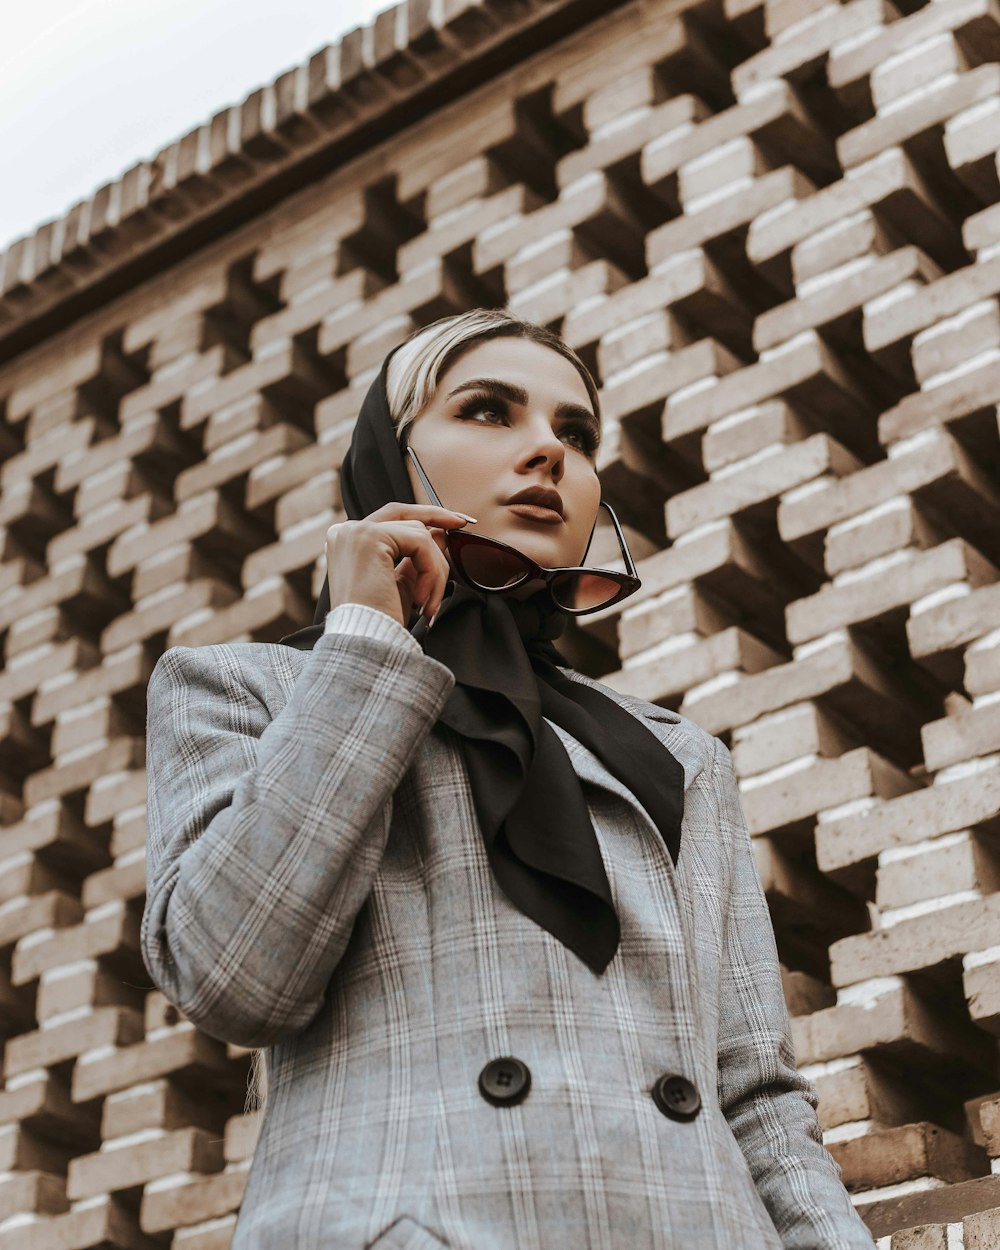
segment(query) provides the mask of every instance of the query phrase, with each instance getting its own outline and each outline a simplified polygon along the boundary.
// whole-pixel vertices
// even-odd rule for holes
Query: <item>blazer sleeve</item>
[[[783,993],[774,932],[757,868],[729,749],[716,737],[712,769],[714,791],[718,798],[721,834],[733,847],[733,880],[724,940],[718,1050],[718,1089],[721,1108],[747,1161],[753,1180],[786,1250],[871,1250],[875,1243],[842,1183],[842,1169],[823,1144],[815,1086],[796,1069],[788,1012]]]
[[[147,895],[139,933],[142,957],[154,984],[200,1029],[218,1039],[257,1049],[290,1038],[314,1020],[380,864],[388,836],[394,790],[455,686],[451,668],[428,656],[397,620],[364,605],[345,604],[334,608],[279,714],[272,718],[265,703],[267,671],[247,657],[250,647],[226,645],[169,648],[157,661],[147,687]]]

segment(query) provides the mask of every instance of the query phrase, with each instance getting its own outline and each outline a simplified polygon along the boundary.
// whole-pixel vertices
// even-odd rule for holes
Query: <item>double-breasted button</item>
[[[508,1056],[492,1060],[486,1064],[480,1073],[478,1081],[480,1092],[487,1101],[496,1106],[511,1105],[521,1102],[527,1095],[530,1088],[531,1075],[527,1065],[515,1057]]]
[[[658,1078],[652,1089],[652,1096],[659,1110],[672,1119],[687,1121],[693,1119],[699,1112],[701,1105],[700,1095],[695,1085],[681,1074],[665,1073]]]

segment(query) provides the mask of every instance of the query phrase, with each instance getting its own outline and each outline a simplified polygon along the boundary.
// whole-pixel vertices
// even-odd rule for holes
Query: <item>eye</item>
[[[568,431],[577,435],[579,442],[579,449],[588,455],[596,451],[598,444],[598,440],[591,426],[582,422],[578,422],[563,427],[563,433]]]
[[[474,396],[460,403],[456,415],[461,419],[466,419],[474,412],[481,411],[505,416],[507,411],[506,405],[502,401],[488,400],[482,396],[478,397]]]

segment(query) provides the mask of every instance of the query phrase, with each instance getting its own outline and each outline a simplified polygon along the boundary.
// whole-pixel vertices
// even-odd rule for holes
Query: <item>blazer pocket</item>
[[[366,1246],[364,1250],[448,1250],[448,1244],[409,1216],[401,1216],[375,1239]]]

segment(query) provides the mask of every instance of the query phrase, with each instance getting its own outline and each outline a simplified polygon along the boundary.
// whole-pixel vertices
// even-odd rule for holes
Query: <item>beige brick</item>
[[[249,1168],[240,1168],[215,1173],[161,1190],[147,1189],[143,1194],[140,1210],[140,1223],[146,1233],[152,1234],[218,1220],[230,1213],[238,1213],[245,1193]],[[191,1241],[186,1239],[182,1242],[175,1238],[178,1244],[191,1245]]]
[[[498,224],[507,225],[512,219],[521,218],[538,211],[543,201],[522,184],[501,188],[494,195],[459,205],[434,221],[430,229],[413,239],[402,244],[397,251],[397,262],[401,271],[413,270],[430,258],[448,256],[466,245],[473,246],[480,235]]]
[[[992,204],[966,218],[962,227],[963,242],[970,252],[977,253],[995,243],[1000,233],[1000,205]]]
[[[987,769],[898,796],[854,814],[821,820],[816,829],[816,856],[821,869],[830,872],[873,858],[888,848],[906,846],[937,836],[979,826],[992,830],[1000,810],[1000,769]]]
[[[833,1004],[836,996],[832,987],[816,978],[800,970],[790,970],[781,964],[781,977],[783,992],[791,1017],[803,1016]]]
[[[750,724],[734,730],[730,749],[737,775],[741,777],[764,772],[805,756],[815,756],[827,759],[842,756],[858,744],[857,738],[816,703],[807,702],[762,717]]]
[[[825,0],[798,0],[777,0],[775,4],[770,4],[765,12],[765,27],[768,38],[772,40],[779,35],[800,23],[810,21],[817,12],[825,6]]]
[[[863,324],[864,343],[868,350],[875,352],[889,345],[908,339],[947,318],[962,312],[978,302],[995,296],[1000,289],[1000,255],[948,273],[913,291],[909,296],[865,313]]]
[[[843,7],[825,6],[805,20],[796,24],[784,39],[746,59],[734,69],[732,74],[733,90],[739,98],[763,81],[771,78],[803,76],[814,63],[836,45],[868,31],[882,20],[882,5],[876,0],[854,0]]]
[[[966,960],[963,975],[963,988],[967,1001],[970,1018],[981,1028],[996,1036],[1000,1036],[1000,984],[998,978],[1000,960],[990,958],[984,960],[977,951]]]
[[[705,339],[673,352],[661,352],[610,378],[602,399],[602,409],[606,417],[621,422],[641,410],[659,407],[668,396],[705,379],[729,375],[739,367],[739,361],[725,346],[712,339]],[[678,429],[673,441],[679,444],[689,460],[697,455],[696,439],[681,443],[683,436],[701,432],[700,430]]]
[[[907,638],[911,654],[916,657],[928,656],[947,649],[960,647],[979,638],[996,628],[1000,617],[1000,585],[993,583],[973,589],[909,617],[906,627]]]
[[[872,99],[877,112],[884,112],[886,107],[915,91],[932,88],[939,78],[964,72],[969,68],[969,63],[952,32],[941,32],[920,43],[897,52],[873,70],[870,77]]]
[[[970,305],[952,316],[943,319],[913,336],[910,353],[914,375],[921,386],[925,385],[928,379],[956,368],[968,360],[984,352],[1000,350],[1000,305],[996,298],[988,298]],[[996,146],[1000,147],[1000,135]]]
[[[718,419],[779,394],[793,404],[798,401],[822,411],[831,428],[851,432],[860,426],[869,401],[848,373],[825,346],[815,331],[807,329],[788,347],[763,360],[730,373],[716,384],[669,396],[663,416],[662,435],[667,443],[703,429]]]
[[[86,1016],[8,1038],[4,1054],[4,1075],[7,1079],[20,1073],[62,1062],[80,1055],[85,1051],[108,1045],[131,1045],[142,1036],[142,1016],[133,1010],[116,1006],[98,1007]]]
[[[866,929],[870,921],[864,903],[830,881],[796,856],[781,837],[755,836],[753,842],[756,866],[764,889],[773,923],[778,931],[794,933],[808,943],[825,948],[833,936]]]
[[[822,475],[845,476],[859,467],[857,459],[838,442],[826,434],[817,433],[801,442],[785,447],[776,446],[756,455],[743,464],[730,465],[707,482],[675,495],[667,501],[666,511],[668,536],[673,537],[710,521],[751,509]]]
[[[554,283],[560,274],[567,274],[578,271],[590,262],[593,254],[571,230],[560,230],[531,247],[515,254],[504,266],[504,284],[511,297],[526,301]]]
[[[984,898],[956,904],[903,921],[889,928],[845,937],[834,942],[830,948],[831,976],[835,986],[840,987],[876,977],[901,974],[934,968],[962,954],[1000,944],[1000,895],[994,894]]]
[[[224,1044],[200,1032],[190,1023],[181,1023],[172,1031],[150,1040],[142,1040],[141,1016],[137,1036],[122,1045],[112,1055],[84,1056],[73,1066],[71,1094],[74,1102],[82,1103],[138,1084],[183,1071],[186,1078],[218,1091],[240,1087],[240,1076],[227,1060]],[[84,1049],[91,1049],[99,1043],[89,1043]]]
[[[975,1213],[968,1216],[962,1221],[964,1250],[993,1250],[1000,1242],[1000,1207],[995,1209]]]
[[[881,258],[870,257],[860,266],[849,268],[843,277],[826,282],[816,290],[810,290],[785,303],[763,313],[755,320],[753,338],[755,351],[764,351],[790,339],[807,327],[824,327],[860,311],[865,304],[906,282],[922,283],[933,281],[940,273],[939,267],[916,246],[904,246]]]
[[[716,606],[695,584],[686,583],[666,591],[654,598],[648,599],[630,613],[623,613],[618,629],[619,655],[623,662],[662,642],[664,638],[679,639],[685,635],[694,635],[689,642],[694,643],[724,630],[728,624],[728,617],[725,611]]]
[[[832,150],[828,144],[816,141],[815,131],[793,86],[780,78],[760,84],[753,96],[715,115],[699,113],[692,117],[693,125],[680,125],[671,132],[663,132],[647,144],[642,153],[641,173],[644,182],[655,188],[665,186],[673,173],[704,155],[717,150],[743,136],[751,136],[778,157],[777,164],[790,161],[794,152],[800,153],[801,167],[810,177],[817,179],[833,175]]]
[[[663,101],[667,93],[651,65],[641,64],[631,68],[604,86],[599,86],[583,101],[582,114],[583,124],[591,136],[639,109],[648,107]]]
[[[955,229],[915,166],[902,148],[889,148],[851,171],[851,177],[838,179],[806,196],[777,203],[766,212],[762,208],[751,223],[746,238],[746,253],[752,263],[765,265],[804,239],[862,209],[877,209],[886,222],[896,229],[900,237],[919,247],[930,256],[936,258],[942,246],[954,252]]]
[[[719,469],[750,457],[768,447],[778,444],[790,444],[805,441],[812,431],[795,410],[782,399],[770,400],[719,419],[705,431],[702,441],[702,462],[709,475]]]
[[[688,690],[681,710],[710,732],[717,733],[750,723],[760,715],[821,697],[826,705],[859,728],[879,726],[892,737],[901,735],[908,740],[918,739],[900,716],[900,707],[912,705],[912,692],[851,639],[834,635],[829,643],[796,660],[770,666],[760,672],[739,677],[722,690]]]
[[[572,228],[596,245],[611,248],[613,256],[621,249],[634,248],[636,238],[642,239],[642,228],[626,200],[609,181],[602,171],[595,171],[563,189],[552,204],[527,207],[527,211],[502,220],[478,233],[473,244],[472,261],[474,271],[481,275],[502,264],[522,248],[561,228]]]
[[[910,447],[842,478],[824,478],[822,487],[781,501],[777,516],[779,532],[788,543],[819,533],[896,498],[911,495],[923,510],[961,519],[963,525],[984,513],[992,524],[1000,504],[1000,491],[947,429],[927,429],[926,433]]]
[[[720,334],[745,336],[751,316],[744,297],[734,289],[723,271],[702,248],[692,248],[671,256],[647,275],[636,281],[623,283],[604,299],[567,311],[562,330],[563,339],[576,348],[599,341],[639,318],[667,309],[720,327]]]
[[[937,839],[933,838],[912,848],[901,848],[880,854],[876,877],[876,904],[883,911],[971,890],[989,894],[1000,887],[1000,869],[988,845],[965,829]]]
[[[942,32],[955,31],[967,49],[978,49],[981,57],[988,58],[998,50],[998,29],[994,0],[954,0],[948,3],[925,6],[871,31],[865,40],[833,48],[827,63],[827,71],[831,87],[841,93],[850,82],[864,78],[890,57],[932,38]]]
[[[899,1231],[892,1236],[891,1250],[949,1250],[947,1225],[935,1224],[937,1225],[920,1225]]]
[[[748,225],[752,231],[754,221],[778,208],[787,209],[796,207],[815,191],[815,185],[796,168],[783,167],[757,177],[740,196],[730,195],[653,228],[646,236],[646,265],[651,269],[663,264],[669,257],[728,235],[742,234]]]
[[[859,1204],[858,1209],[873,1234],[878,1237],[889,1234],[902,1226],[960,1222],[965,1214],[996,1208],[1000,1194],[1000,1182],[997,1177],[988,1175],[950,1185],[916,1189],[908,1194],[872,1200]]]
[[[998,178],[995,156],[1000,143],[1000,107],[996,98],[973,106],[956,114],[944,124],[944,152],[949,165],[961,181],[966,185],[978,201],[988,204],[994,202]]]
[[[972,587],[987,585],[1000,579],[1000,572],[962,538],[956,538],[921,552],[904,550],[873,562],[870,570],[853,570],[849,580],[827,585],[814,595],[787,605],[786,614],[787,631],[790,643],[803,643],[835,629],[877,619],[956,582],[963,582]]]
[[[106,1143],[100,1151],[78,1156],[71,1161],[67,1175],[67,1195],[72,1201],[118,1191],[133,1189],[159,1177],[184,1172],[217,1172],[222,1166],[221,1139],[199,1128],[185,1127],[150,1140],[115,1148],[113,1142]]]
[[[914,1091],[883,1068],[867,1061],[862,1055],[807,1069],[819,1097],[818,1115],[823,1132],[846,1124],[869,1122],[872,1127],[886,1127],[919,1120],[922,1113]]]
[[[435,256],[413,270],[404,271],[398,283],[387,285],[361,307],[350,305],[339,308],[323,318],[316,339],[316,350],[321,357],[331,356],[342,351],[353,341],[395,317],[411,312],[414,308],[431,306],[453,294],[460,294],[443,259]]]
[[[141,1231],[134,1213],[122,1202],[111,1196],[101,1195],[91,1204],[33,1225],[16,1226],[0,1234],[0,1247],[4,1250],[74,1250],[78,1247],[95,1247],[103,1244],[119,1247],[123,1250],[156,1250],[159,1243]]]
[[[685,213],[696,211],[700,204],[717,198],[722,191],[728,188],[733,190],[742,189],[747,182],[767,172],[771,167],[757,144],[747,136],[741,135],[701,155],[694,161],[682,164],[678,172],[678,199]]]
[[[821,759],[794,770],[784,770],[773,780],[761,779],[743,790],[743,807],[751,833],[769,832],[794,826],[803,821],[813,822],[819,811],[873,796],[891,798],[915,788],[917,784],[898,768],[866,747],[859,747],[835,759]]]
[[[607,103],[594,105],[598,97],[590,97],[583,111],[601,112],[598,127],[588,126],[592,137],[586,146],[568,153],[556,162],[555,171],[557,186],[563,188],[592,172],[610,169],[641,152],[645,162],[649,148],[658,140],[690,125],[704,115],[704,108],[692,95],[682,94],[672,99],[659,101],[654,107],[640,103],[625,111],[629,97],[621,98],[622,92],[608,87],[599,96]],[[608,117],[611,107],[622,111],[616,117]],[[681,27],[676,27],[678,39],[677,48],[681,47]],[[649,66],[643,69],[648,80]],[[652,183],[658,175],[645,180]]]
[[[936,1125],[925,1122],[885,1129],[844,1141],[829,1143],[828,1148],[843,1170],[843,1182],[850,1192],[904,1183],[924,1176],[952,1182],[970,1179],[985,1170],[982,1152],[955,1134]]]
[[[983,1100],[979,1106],[979,1115],[983,1136],[984,1147],[991,1158],[1000,1157],[1000,1101],[994,1097]]]
[[[801,1064],[819,1063],[860,1053],[896,1064],[904,1062],[921,1071],[936,1067],[953,1078],[959,1064],[988,1069],[995,1046],[979,1032],[952,1020],[916,995],[901,978],[892,978],[890,983],[876,989],[860,1003],[845,1002],[792,1019],[793,1039],[797,1061]]]
[[[199,464],[188,469],[178,476],[175,487],[175,496],[178,503],[203,494],[236,481],[241,481],[256,465],[272,461],[276,458],[291,455],[307,444],[307,438],[297,427],[282,422],[262,430],[252,429],[237,438],[222,444]]]
[[[831,580],[848,570],[856,570],[859,577],[863,576],[863,566],[879,567],[883,557],[912,559],[919,552],[939,545],[946,540],[942,528],[928,520],[924,512],[908,497],[889,501],[845,522],[831,526],[824,541],[824,563]],[[902,555],[905,548],[913,549],[911,554]]]
[[[966,648],[964,653],[965,673],[963,686],[969,696],[973,698],[1000,690],[1000,651],[995,642],[986,637]]]
[[[890,148],[911,140],[945,121],[959,111],[996,95],[1000,89],[1000,66],[986,64],[957,75],[957,79],[943,78],[914,93],[911,100],[844,133],[836,141],[838,156],[845,170],[857,166]]]
[[[796,289],[818,276],[860,259],[867,261],[894,251],[895,244],[870,208],[863,207],[839,220],[835,220],[795,245],[790,250],[791,281]]]
[[[675,700],[682,692],[721,674],[736,671],[752,673],[771,668],[779,658],[773,650],[745,631],[732,626],[697,642],[692,642],[663,653],[656,652],[648,657],[634,656],[628,668],[601,678],[605,683],[624,693],[634,694],[653,702]]]
[[[1000,702],[993,702],[925,724],[921,730],[925,758],[928,768],[935,771],[959,762],[1000,751]]]

